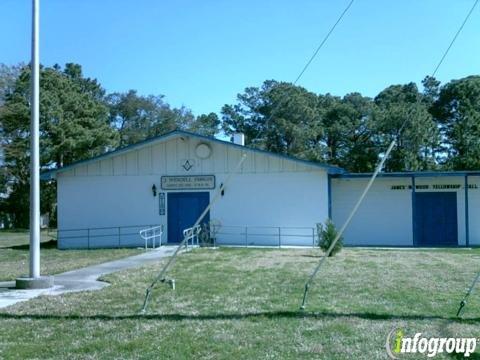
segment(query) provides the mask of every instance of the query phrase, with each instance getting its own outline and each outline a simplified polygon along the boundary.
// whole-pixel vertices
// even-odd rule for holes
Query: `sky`
[[[237,94],[249,86],[259,86],[266,80],[293,81],[350,0],[277,0],[273,1],[233,0],[41,0],[40,51],[41,63],[48,66],[73,62],[81,64],[85,75],[97,79],[108,92],[124,92],[134,88],[141,94],[164,94],[167,102],[176,107],[184,105],[197,114],[219,112],[224,104],[235,103]],[[475,0],[356,0],[298,84],[316,93],[329,93],[342,96],[355,91],[372,97],[389,85],[420,81],[432,72]],[[30,60],[31,0],[0,0],[0,63],[12,65]],[[442,83],[473,74],[480,74],[480,7],[478,5],[437,74]]]

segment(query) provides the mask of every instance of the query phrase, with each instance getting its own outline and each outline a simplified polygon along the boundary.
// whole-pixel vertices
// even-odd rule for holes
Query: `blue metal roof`
[[[56,174],[62,172],[73,169],[78,166],[87,164],[121,154],[128,152],[132,150],[152,144],[160,141],[164,141],[179,136],[189,136],[218,143],[229,146],[252,152],[259,153],[300,163],[305,165],[312,166],[324,169],[330,174],[341,174],[346,172],[344,169],[339,167],[322,163],[304,160],[293,157],[264,150],[247,147],[230,142],[182,130],[174,130],[168,133],[144,140],[134,144],[108,152],[92,158],[75,162],[61,168],[46,171],[41,173],[41,178],[44,180],[48,180],[54,178]]]

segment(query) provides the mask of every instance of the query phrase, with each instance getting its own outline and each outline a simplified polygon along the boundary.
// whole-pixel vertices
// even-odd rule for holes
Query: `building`
[[[476,220],[480,214],[480,172],[423,172],[381,173],[374,183],[356,215],[345,232],[345,244],[365,246],[480,246],[480,224]],[[351,174],[345,173],[332,176],[332,217],[336,224],[342,224],[370,178],[372,174]]]
[[[313,245],[316,240],[315,228],[317,223],[324,223],[330,216],[337,225],[342,225],[371,174],[350,174],[340,168],[244,147],[241,136],[233,143],[178,130],[161,136],[44,174],[43,179],[56,179],[58,191],[58,239],[60,248],[143,246],[143,241],[138,234],[139,229],[155,225],[164,225],[164,242],[177,243],[183,238],[183,230],[193,224],[230,173],[234,171],[243,153],[248,156],[205,219],[220,229],[215,236],[217,243],[243,245]],[[345,234],[345,243],[350,245],[373,246],[468,246],[480,245],[480,225],[468,221],[477,214],[480,203],[478,192],[479,172],[381,173]]]
[[[325,221],[329,215],[329,176],[343,171],[339,168],[305,161],[244,147],[242,143],[236,144],[181,131],[174,132],[56,170],[43,174],[43,178],[56,178],[58,191],[58,213],[59,247],[65,248],[143,245],[137,230],[150,225],[164,225],[167,242],[175,243],[180,241],[184,229],[192,225],[229,173],[235,169],[243,153],[247,153],[247,158],[207,217],[222,227],[224,236],[217,240],[227,243],[243,243],[268,244],[278,237],[278,227],[284,228],[284,244],[301,244],[307,237],[310,245],[314,240],[311,230],[315,223]]]

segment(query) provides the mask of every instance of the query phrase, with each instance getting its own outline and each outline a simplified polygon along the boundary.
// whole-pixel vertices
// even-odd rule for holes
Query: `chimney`
[[[234,144],[240,145],[243,146],[245,145],[245,135],[242,133],[234,133],[232,139]]]

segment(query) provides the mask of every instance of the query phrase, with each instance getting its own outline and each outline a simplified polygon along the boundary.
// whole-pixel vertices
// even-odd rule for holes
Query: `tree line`
[[[237,103],[222,107],[222,128],[227,133],[238,131],[245,133],[247,141],[256,140],[253,146],[310,160],[320,161],[339,166],[353,172],[368,172],[373,170],[379,158],[392,140],[396,139],[396,146],[386,164],[385,171],[458,170],[480,170],[480,76],[471,76],[458,80],[453,80],[443,85],[435,78],[427,77],[422,81],[421,92],[415,83],[389,86],[373,98],[363,96],[359,93],[351,93],[341,97],[328,94],[316,94],[298,86],[283,82],[265,81],[261,87],[250,87],[237,96]]]
[[[184,107],[178,108],[171,107],[161,95],[141,96],[134,89],[124,93],[108,94],[97,80],[85,77],[79,64],[68,63],[64,66],[42,67],[40,73],[40,130],[41,166],[43,170],[62,167],[77,161],[93,157],[114,149],[125,146],[177,129],[187,130],[210,136],[216,135],[220,122],[216,113],[194,116],[190,110]],[[27,228],[29,221],[29,174],[30,70],[28,66],[21,65],[10,67],[2,65],[0,69],[0,142],[3,152],[3,161],[0,170],[0,216],[4,222],[14,227]],[[52,182],[41,182],[41,213],[49,215],[55,226],[56,200],[56,184]]]
[[[40,77],[40,137],[42,169],[57,168],[153,137],[177,129],[187,130],[209,136],[245,132],[247,145],[308,160],[319,161],[342,167],[353,172],[368,172],[373,170],[378,160],[392,139],[397,139],[397,145],[386,164],[386,171],[453,170],[480,169],[480,76],[472,76],[442,84],[433,77],[425,77],[420,91],[415,83],[389,86],[372,99],[355,92],[342,97],[329,94],[317,94],[302,87],[283,82],[268,80],[258,87],[249,87],[237,96],[235,103],[223,105],[219,116],[214,112],[195,116],[189,108],[169,106],[163,95],[140,95],[135,90],[108,94],[98,81],[84,76],[80,65],[69,63],[64,66],[42,67]],[[30,68],[21,64],[16,66],[0,65],[0,142],[3,152],[3,161],[0,165],[0,215],[15,227],[28,227],[29,177]],[[43,182],[42,187],[42,213],[48,213],[54,220],[56,197],[55,182]]]

